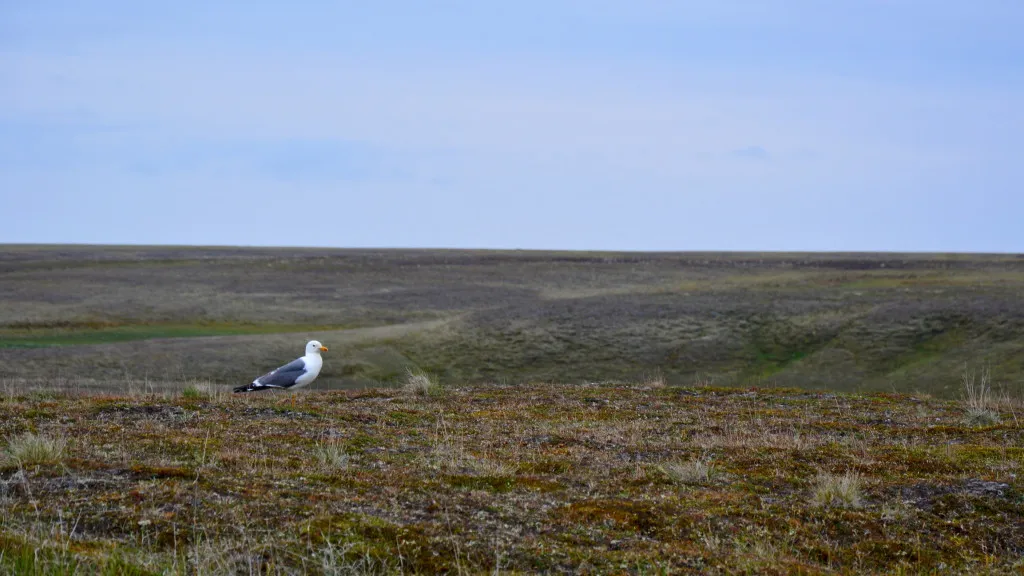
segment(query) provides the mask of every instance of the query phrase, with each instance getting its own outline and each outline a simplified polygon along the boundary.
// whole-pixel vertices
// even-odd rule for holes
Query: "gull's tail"
[[[232,390],[236,393],[248,392],[262,390],[268,388],[254,382],[246,385],[236,387]]]

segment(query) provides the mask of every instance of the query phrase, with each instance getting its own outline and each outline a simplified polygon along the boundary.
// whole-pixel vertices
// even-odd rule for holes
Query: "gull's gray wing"
[[[279,388],[288,388],[294,385],[297,378],[306,372],[304,359],[299,358],[260,377],[256,381],[260,386]]]

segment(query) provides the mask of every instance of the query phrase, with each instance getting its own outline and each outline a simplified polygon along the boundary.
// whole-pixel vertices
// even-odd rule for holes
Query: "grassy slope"
[[[895,390],[953,396],[964,365],[990,365],[999,383],[1024,390],[1024,259],[1010,256],[866,254],[656,254],[463,251],[66,247],[2,247],[0,254],[0,379],[42,378],[42,383],[87,379],[112,391],[123,378],[178,381],[198,379],[230,384],[245,381],[299,354],[304,338],[317,337],[333,348],[317,386],[334,388],[393,382],[410,366],[424,367],[451,382],[517,382],[540,379],[568,382],[637,378],[654,370],[674,384],[690,384],[698,377],[723,385],[779,385],[842,390]],[[403,326],[385,333],[338,329]]]
[[[176,338],[189,338],[232,335],[274,334],[300,332],[331,331],[343,328],[336,326],[294,326],[283,324],[260,325],[221,323],[176,324],[170,323],[147,323],[104,325],[82,325],[21,328],[11,328],[0,330],[0,346],[10,348],[30,348],[58,346],[99,344],[142,340]]]
[[[750,390],[613,385],[531,385],[520,387],[473,386],[424,397],[393,390],[303,393],[293,410],[285,396],[91,397],[11,394],[0,401],[0,437],[13,438],[27,431],[70,440],[59,464],[0,464],[0,571],[31,573],[146,572],[203,573],[478,573],[494,571],[613,573],[1011,573],[1024,567],[1024,493],[1019,479],[1024,463],[1024,438],[1016,415],[1005,405],[1001,423],[982,428],[963,425],[963,408],[956,403],[885,394],[837,395],[784,389]],[[861,475],[863,502],[858,508],[813,503],[816,479],[821,472]],[[714,472],[707,482],[675,483],[662,468],[695,459],[712,461]]]

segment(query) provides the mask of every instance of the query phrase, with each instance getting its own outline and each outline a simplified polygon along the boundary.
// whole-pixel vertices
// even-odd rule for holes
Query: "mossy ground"
[[[964,408],[959,403],[891,394],[846,395],[783,389],[684,388],[620,384],[582,385],[533,384],[448,388],[437,396],[419,396],[394,389],[298,393],[294,408],[286,395],[93,396],[13,394],[0,400],[0,436],[13,439],[26,432],[69,439],[61,462],[24,466],[8,458],[0,467],[0,573],[259,573],[282,574],[392,573],[897,573],[1017,573],[1024,568],[1024,438],[1015,406],[1007,404],[998,425],[980,428],[963,425]],[[814,489],[822,474],[858,474],[863,491],[857,508],[815,504]],[[663,472],[665,463],[701,460],[716,470],[704,483],[678,483]],[[349,456],[324,460],[325,445]]]

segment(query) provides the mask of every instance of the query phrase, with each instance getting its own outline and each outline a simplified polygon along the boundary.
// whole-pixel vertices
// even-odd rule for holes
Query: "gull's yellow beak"
[[[328,348],[324,346],[321,345],[320,348],[321,351],[328,351]]]

